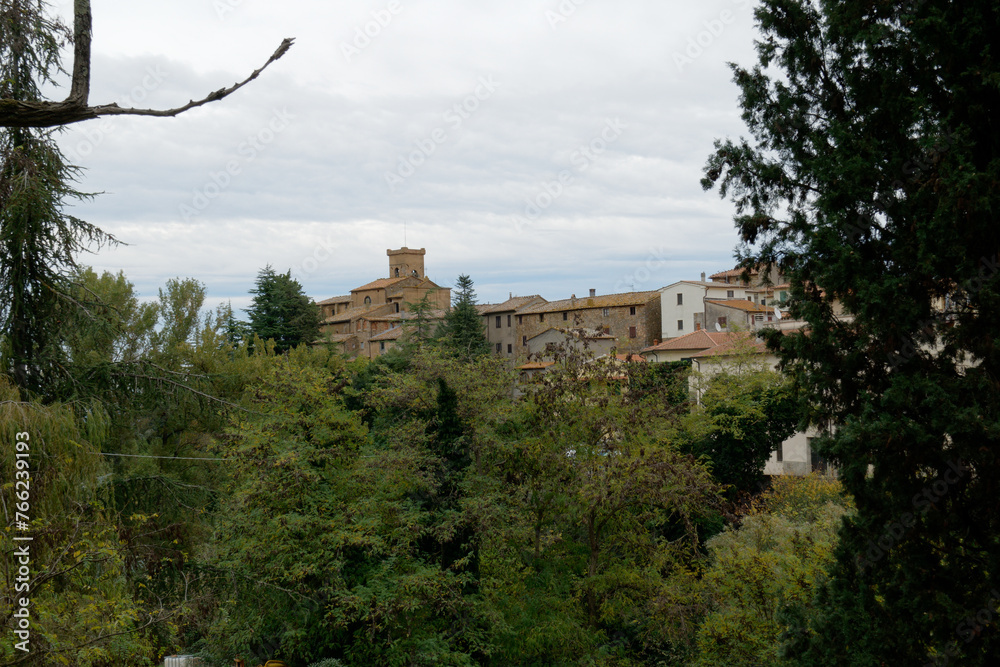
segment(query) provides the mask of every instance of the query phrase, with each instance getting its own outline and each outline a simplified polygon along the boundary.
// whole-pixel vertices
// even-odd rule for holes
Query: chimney
[[[706,274],[707,273],[703,272],[701,274],[701,282],[705,282],[706,280]]]
[[[592,288],[589,291],[589,296],[591,297],[595,297],[596,295],[596,289]]]

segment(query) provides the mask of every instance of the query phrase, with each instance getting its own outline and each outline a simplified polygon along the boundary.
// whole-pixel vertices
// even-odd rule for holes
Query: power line
[[[114,453],[98,452],[102,456],[112,456],[137,458],[158,459],[181,460],[210,461],[226,461],[237,460],[233,458],[218,458],[196,457],[157,456],[151,455],[141,455]]]

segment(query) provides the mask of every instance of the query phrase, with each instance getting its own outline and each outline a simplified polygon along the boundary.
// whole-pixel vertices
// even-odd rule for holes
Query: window
[[[727,290],[727,298],[731,298],[730,299],[734,298],[735,293],[734,290]]]
[[[511,314],[510,316],[508,313],[507,318],[506,326],[509,328],[511,327],[512,319]]]
[[[539,322],[544,322],[544,314],[540,314],[539,317],[540,317]]]
[[[602,310],[602,314],[604,317],[608,317],[610,314],[610,309],[608,308],[603,308]]]
[[[562,314],[562,318],[564,321],[568,320],[568,312],[563,312]]]
[[[760,300],[760,304],[761,306],[765,306],[766,304],[766,299],[762,297]]]
[[[677,330],[681,332],[684,328],[684,321],[682,320],[677,320]]]
[[[397,302],[395,305],[395,312],[398,313],[400,312],[400,304]]]
[[[512,353],[512,344],[508,344],[507,347],[507,353],[510,354]]]
[[[635,326],[630,326],[629,329],[629,338],[636,338],[637,336],[637,331]]]
[[[385,343],[384,341],[380,341],[379,343],[379,347],[380,351],[384,351],[385,349]]]
[[[720,326],[724,328],[727,327],[727,317],[723,316],[724,317],[719,317],[717,321]]]
[[[522,346],[526,346],[527,344],[527,336],[522,336]]]
[[[678,305],[683,305],[683,294],[679,292],[676,296],[677,304]]]
[[[496,352],[499,353],[501,352],[501,343],[497,343],[496,346]]]
[[[366,305],[370,305],[372,301],[370,296],[366,296],[364,299],[364,304]]]
[[[500,328],[501,326],[501,317],[502,316],[498,315],[495,318],[495,328]]]
[[[783,462],[783,443],[779,443],[776,452],[776,459],[778,463]]]
[[[787,292],[782,290],[779,294],[779,300],[782,304],[783,303],[787,300]]]
[[[747,296],[746,299],[747,300],[752,302],[753,300],[751,296]]]
[[[517,317],[517,321],[518,325],[521,325],[522,323],[522,315],[518,315]]]
[[[630,315],[634,316],[636,313],[636,308],[635,306],[631,306],[630,309]]]
[[[399,278],[399,269],[397,266],[394,271],[395,273],[395,277]]]

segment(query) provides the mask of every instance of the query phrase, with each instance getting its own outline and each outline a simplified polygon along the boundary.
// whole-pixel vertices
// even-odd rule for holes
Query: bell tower
[[[424,256],[426,252],[425,248],[415,249],[410,249],[405,246],[399,249],[387,249],[387,255],[389,258],[389,278],[401,278],[409,276],[415,276],[421,278],[425,278],[424,267]]]

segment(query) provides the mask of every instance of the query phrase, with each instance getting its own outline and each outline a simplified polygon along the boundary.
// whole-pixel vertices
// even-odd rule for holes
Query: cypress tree
[[[818,450],[839,468],[842,481],[857,501],[858,514],[842,528],[836,563],[815,618],[795,617],[788,655],[799,665],[860,665],[989,664],[1000,651],[1000,543],[999,463],[996,454],[1000,445],[1000,263],[1000,123],[1000,69],[997,58],[1000,6],[984,0],[919,2],[763,0],[755,12],[762,34],[757,46],[759,61],[752,69],[733,66],[751,139],[717,142],[702,184],[735,201],[743,265],[776,264],[791,281],[791,313],[807,322],[808,333],[767,336],[809,399],[812,423],[829,430]]]

